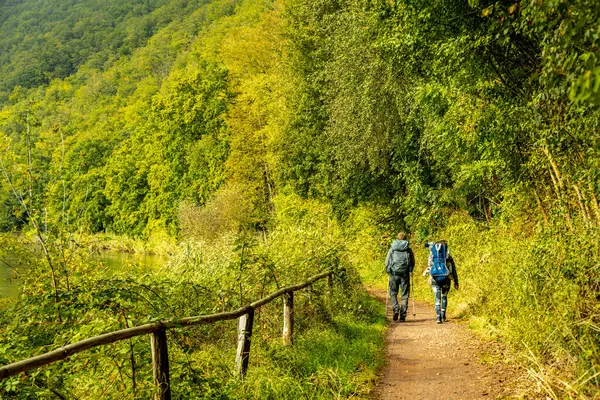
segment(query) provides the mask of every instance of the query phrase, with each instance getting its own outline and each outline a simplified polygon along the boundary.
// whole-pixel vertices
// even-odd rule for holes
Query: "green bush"
[[[382,359],[384,322],[382,307],[362,291],[359,277],[352,266],[344,260],[344,241],[341,229],[331,217],[331,208],[317,202],[305,202],[295,196],[279,196],[275,202],[277,209],[270,234],[243,231],[224,235],[209,242],[183,242],[168,264],[142,268],[134,264],[116,269],[88,259],[86,247],[73,247],[73,255],[64,269],[69,272],[69,285],[61,278],[56,299],[47,267],[37,250],[21,246],[30,266],[21,270],[21,278],[25,284],[19,297],[2,305],[0,317],[0,364],[7,364],[98,334],[154,321],[227,311],[261,298],[283,286],[301,282],[310,276],[333,267],[337,268],[331,292],[323,279],[295,295],[295,344],[292,348],[281,345],[282,305],[279,299],[256,311],[249,375],[243,382],[233,375],[237,334],[236,321],[169,330],[169,350],[174,398],[271,399],[307,397],[328,399],[366,396],[372,387]],[[52,364],[0,382],[0,395],[9,399],[68,397],[85,399],[134,397],[149,398],[153,392],[150,340],[145,336],[100,347],[78,354],[63,362]]]

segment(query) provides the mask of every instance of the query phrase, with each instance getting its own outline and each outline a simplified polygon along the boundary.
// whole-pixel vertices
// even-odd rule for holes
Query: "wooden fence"
[[[171,393],[169,375],[168,347],[166,333],[167,329],[211,323],[239,318],[238,331],[238,346],[236,356],[236,374],[242,377],[247,373],[250,351],[250,342],[252,334],[254,311],[282,296],[283,300],[283,343],[290,346],[293,341],[294,313],[293,308],[294,292],[306,288],[318,280],[327,278],[327,284],[331,289],[333,269],[311,277],[303,283],[282,288],[271,294],[250,304],[229,312],[183,318],[179,320],[153,322],[143,325],[111,332],[73,343],[41,355],[0,367],[0,380],[22,372],[59,361],[91,348],[147,334],[151,335],[151,345],[154,380],[156,388],[155,400],[171,400]]]

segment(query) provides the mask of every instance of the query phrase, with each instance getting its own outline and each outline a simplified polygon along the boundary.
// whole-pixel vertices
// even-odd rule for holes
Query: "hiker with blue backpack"
[[[451,283],[453,280],[455,289],[459,289],[458,277],[454,261],[449,252],[447,243],[444,239],[437,242],[429,242],[424,245],[430,249],[428,267],[423,274],[425,276],[429,275],[429,282],[434,292],[435,300],[435,308],[437,317],[436,322],[439,324],[446,321],[447,297],[451,287]]]
[[[389,293],[392,303],[394,321],[405,321],[408,307],[408,301],[410,293],[410,277],[413,271],[415,265],[415,261],[413,252],[410,248],[404,232],[399,232],[397,238],[393,242],[387,254],[385,262],[385,266],[389,279]],[[398,293],[401,289],[402,299],[401,307],[398,303]]]

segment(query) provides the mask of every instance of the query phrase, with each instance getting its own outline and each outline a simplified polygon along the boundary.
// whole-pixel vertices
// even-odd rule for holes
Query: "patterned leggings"
[[[434,293],[435,299],[435,308],[437,316],[445,315],[447,306],[447,296],[450,290],[451,282],[448,277],[446,280],[440,283],[434,280],[433,280],[431,285]]]

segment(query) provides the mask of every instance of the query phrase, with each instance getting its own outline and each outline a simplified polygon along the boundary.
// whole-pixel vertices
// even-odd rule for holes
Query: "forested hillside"
[[[73,74],[85,64],[96,69],[107,69],[122,57],[131,55],[133,51],[146,45],[149,38],[170,23],[188,15],[205,2],[199,1],[181,1],[146,0],[138,1],[3,1],[0,19],[0,61],[2,78],[2,102],[6,101],[14,87],[32,88],[47,84],[55,78],[65,78]]]
[[[286,267],[288,250],[303,277],[320,265],[342,264],[378,280],[390,237],[400,229],[411,231],[414,247],[429,239],[447,238],[463,278],[458,310],[495,337],[508,343],[545,395],[555,398],[592,398],[600,388],[600,136],[600,5],[594,0],[483,1],[475,0],[246,0],[10,1],[0,1],[0,148],[2,172],[0,230],[34,234],[51,245],[37,275],[22,274],[28,283],[24,301],[39,301],[50,318],[77,320],[66,299],[85,305],[84,294],[72,290],[70,276],[85,267],[70,265],[64,251],[72,235],[115,234],[149,241],[186,243],[173,250],[180,258],[168,279],[184,278],[209,287],[222,285],[221,302],[239,292],[232,281],[243,276],[263,276],[262,289],[294,276]],[[217,258],[224,265],[239,265],[239,275],[224,273],[215,281],[184,266],[214,271]],[[98,284],[104,277],[94,277],[95,289],[111,300],[116,294]],[[3,353],[8,358],[26,354],[32,348],[25,347]],[[181,304],[179,312],[205,312],[205,308]],[[13,235],[5,235],[6,246],[17,250]],[[157,277],[164,292],[179,291]],[[5,315],[6,322],[18,327],[21,322]],[[142,306],[134,318],[147,318]]]

